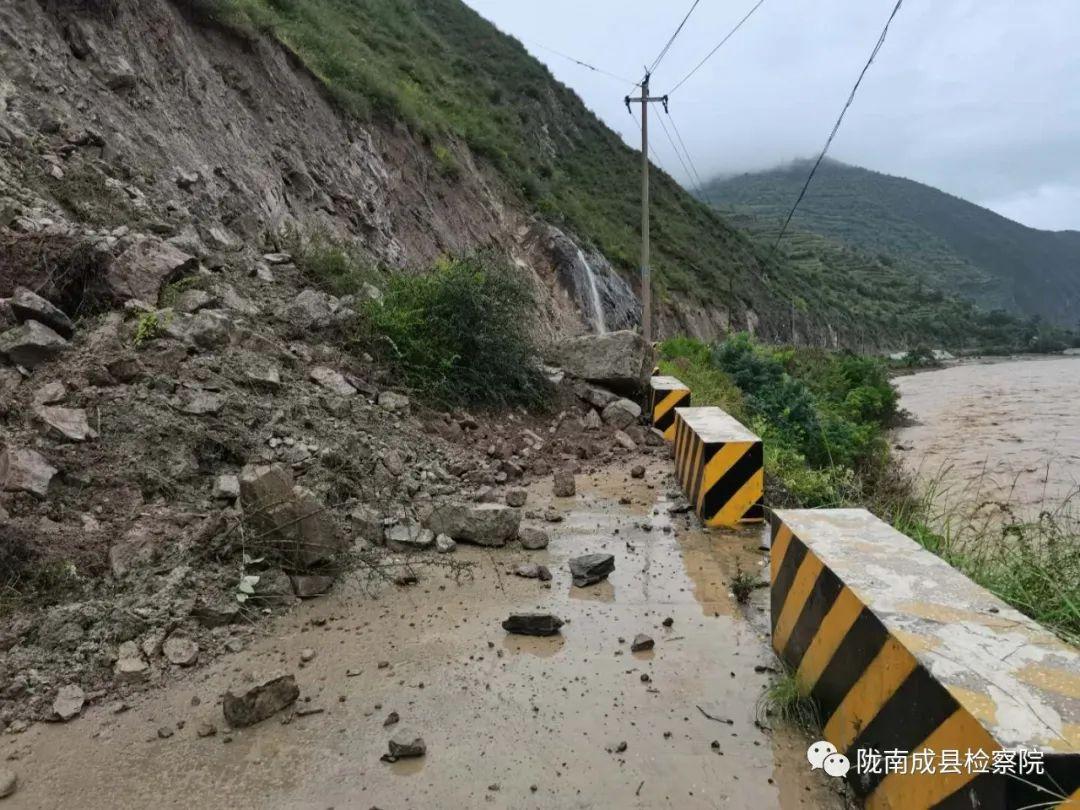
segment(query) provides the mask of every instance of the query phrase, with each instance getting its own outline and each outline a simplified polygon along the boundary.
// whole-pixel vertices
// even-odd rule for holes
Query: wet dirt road
[[[894,441],[906,466],[927,482],[942,476],[948,502],[975,504],[988,500],[1005,501],[1029,515],[1043,508],[1055,508],[1080,487],[1080,357],[1054,357],[967,364],[900,377],[896,382],[901,395],[900,406],[910,412],[918,423],[896,431]]]
[[[810,773],[804,757],[808,740],[791,730],[766,732],[755,726],[755,704],[770,676],[754,667],[774,664],[765,638],[767,589],[757,590],[748,621],[727,590],[735,569],[760,570],[759,534],[726,535],[672,526],[662,494],[670,483],[668,460],[654,460],[645,481],[659,481],[655,490],[620,473],[592,480],[579,475],[577,498],[551,500],[549,482],[531,488],[527,511],[553,503],[566,519],[549,527],[553,542],[546,552],[459,547],[456,557],[476,562],[473,579],[459,584],[443,569],[421,570],[421,584],[410,588],[385,587],[374,600],[354,581],[272,623],[265,637],[170,686],[136,695],[122,715],[97,706],[65,726],[36,725],[22,735],[4,737],[1,750],[20,774],[20,790],[4,807],[364,808],[841,808],[844,802],[820,772]],[[226,735],[218,696],[229,687],[276,670],[295,672],[301,691],[299,707],[325,710],[282,723],[288,713]],[[549,609],[568,621],[560,637],[538,639],[504,634],[499,623],[512,610]],[[617,558],[610,580],[582,590],[571,585],[566,558],[591,551],[608,551]],[[403,725],[415,729],[427,741],[427,757],[390,764],[378,761],[390,736]],[[550,588],[507,574],[507,567],[526,560],[548,564],[554,576]],[[657,640],[653,652],[631,654],[628,641],[642,631]],[[197,738],[196,727],[209,720],[220,729],[215,737]],[[391,710],[401,714],[400,726],[384,729],[383,721]],[[303,648],[314,648],[316,659],[299,667]],[[160,726],[175,730],[169,739],[158,738]],[[625,753],[607,752],[623,740]],[[706,718],[700,708],[731,723]]]

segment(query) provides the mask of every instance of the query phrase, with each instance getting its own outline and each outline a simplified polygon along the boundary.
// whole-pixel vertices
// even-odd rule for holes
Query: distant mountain
[[[1029,228],[979,206],[923,184],[832,161],[823,163],[791,226],[825,236],[876,257],[881,262],[914,274],[932,288],[969,299],[985,309],[1001,309],[1023,316],[1038,316],[1049,322],[1074,329],[1080,321],[1080,231],[1051,232]],[[707,200],[723,211],[751,214],[762,222],[780,224],[805,181],[810,163],[800,161],[771,170],[719,179],[706,184],[703,193]]]

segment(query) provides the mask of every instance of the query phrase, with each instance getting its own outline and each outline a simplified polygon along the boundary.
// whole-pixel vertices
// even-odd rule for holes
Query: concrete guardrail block
[[[771,610],[773,647],[795,675],[801,691],[812,698],[819,708],[824,738],[849,760],[848,780],[869,808],[1010,808],[1080,807],[1080,653],[866,510],[778,510],[771,515]]]
[[[649,384],[649,392],[648,413],[653,426],[662,433],[667,441],[673,441],[675,433],[675,407],[687,407],[691,405],[691,390],[674,376],[651,376]]]
[[[741,523],[762,521],[764,516],[763,503],[764,482],[762,441],[722,409],[715,407],[690,407],[675,409],[675,455],[676,475],[696,512],[708,527],[733,527]]]

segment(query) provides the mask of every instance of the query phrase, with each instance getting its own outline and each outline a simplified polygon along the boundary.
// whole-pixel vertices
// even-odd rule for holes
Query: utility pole
[[[641,282],[643,315],[642,332],[645,342],[652,343],[651,274],[649,263],[649,163],[648,140],[648,103],[653,102],[661,102],[667,112],[668,96],[649,97],[650,75],[647,71],[641,84],[641,97],[626,96],[624,100],[629,112],[631,102],[641,102],[642,150],[642,232],[641,255]]]

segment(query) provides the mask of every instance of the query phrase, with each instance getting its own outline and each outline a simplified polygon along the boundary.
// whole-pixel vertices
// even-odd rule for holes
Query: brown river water
[[[68,724],[42,724],[0,741],[0,753],[19,774],[20,789],[3,807],[62,808],[402,808],[783,808],[844,808],[845,800],[822,771],[811,772],[805,756],[810,740],[789,728],[762,728],[755,707],[776,666],[768,641],[768,589],[757,589],[748,607],[737,605],[728,587],[737,570],[764,572],[760,530],[730,533],[703,530],[685,516],[668,516],[666,493],[674,487],[667,455],[650,459],[645,480],[633,480],[622,467],[579,478],[577,498],[552,499],[550,480],[531,486],[527,510],[557,509],[565,519],[548,527],[553,541],[545,551],[459,547],[455,558],[474,563],[473,577],[459,582],[440,569],[421,570],[419,586],[384,586],[375,594],[349,582],[269,623],[263,638],[168,685],[128,697],[131,709],[119,715],[98,704]],[[322,710],[307,716],[283,714],[249,728],[225,732],[219,695],[278,669],[296,673],[303,708]],[[509,612],[550,610],[569,622],[553,639],[510,636],[499,625]],[[596,550],[616,555],[616,568],[607,581],[584,589],[571,586],[567,558]],[[387,764],[379,759],[394,731],[403,726],[416,730],[427,743],[427,757]],[[549,587],[508,574],[507,567],[523,561],[545,563],[554,575]],[[628,641],[645,632],[657,641],[652,651],[632,654]],[[198,738],[195,729],[206,721],[218,726],[216,737]],[[400,713],[400,727],[383,728],[390,711]],[[314,649],[315,660],[300,666],[302,649]]]
[[[896,383],[901,395],[900,405],[912,415],[915,423],[895,432],[894,442],[904,463],[925,482],[938,482],[940,496],[947,504],[977,504],[992,500],[1008,503],[1018,514],[1031,516],[1044,509],[1055,510],[1080,488],[1080,357],[1069,356],[967,363],[899,378]],[[1080,497],[1073,512],[1080,512]]]

